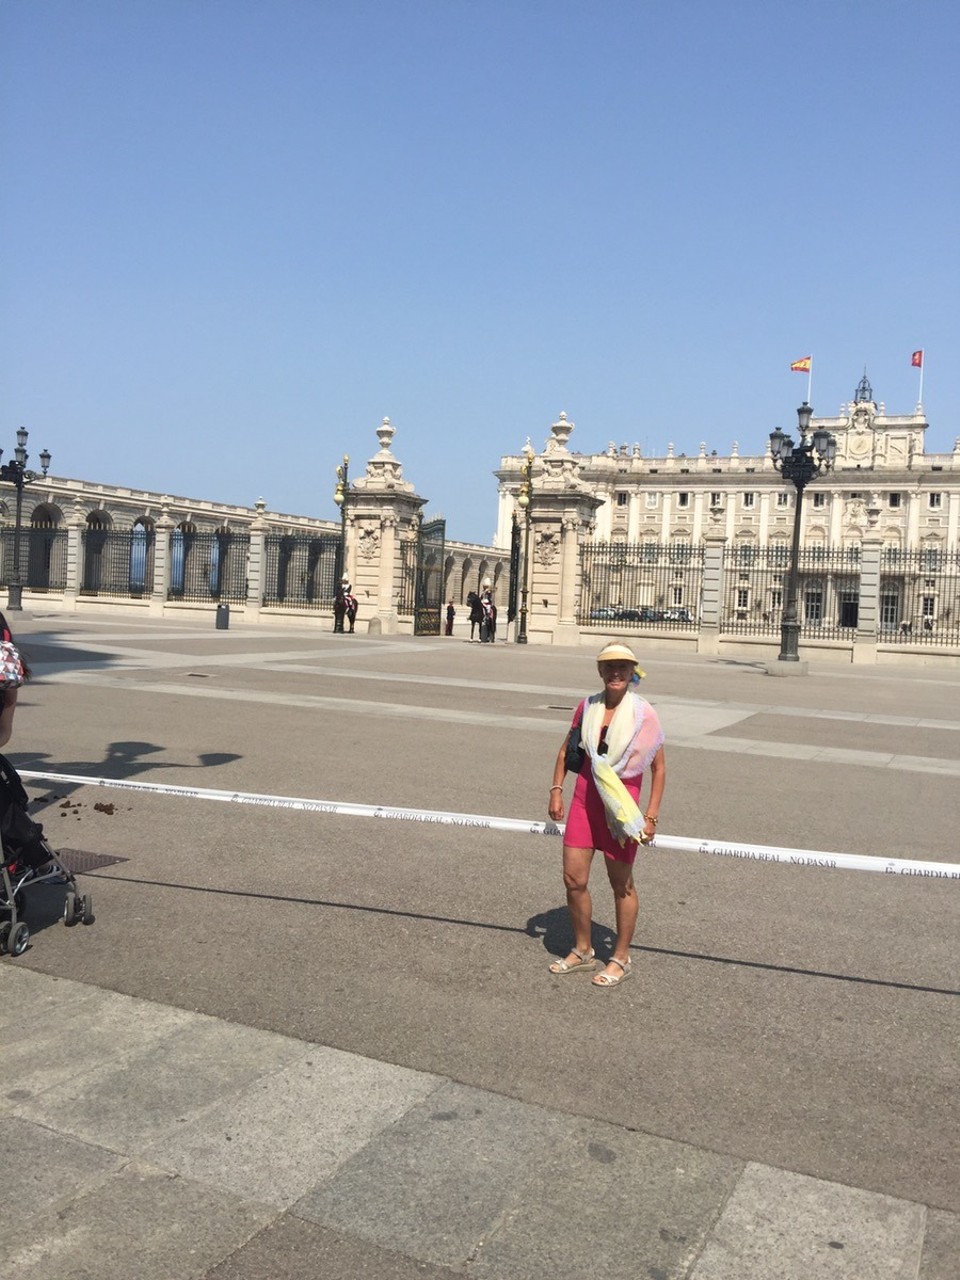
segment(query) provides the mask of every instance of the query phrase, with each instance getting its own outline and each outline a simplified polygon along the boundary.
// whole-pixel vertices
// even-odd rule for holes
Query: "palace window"
[[[789,494],[785,491],[779,491],[777,494],[777,507],[787,507],[789,503]]]
[[[902,496],[900,492],[890,492],[888,495],[888,504],[891,509],[901,508]]]
[[[747,492],[743,494],[743,504],[744,508],[753,508],[755,503],[755,494],[752,492]]]
[[[826,504],[826,494],[822,492],[815,492],[813,495],[813,504],[814,508],[824,508]]]
[[[690,496],[689,492],[681,492],[677,494],[677,503],[679,508],[687,508],[689,505]]]
[[[815,581],[808,584],[804,591],[804,615],[806,622],[815,623],[822,621],[823,611],[823,588],[821,583]]]
[[[941,508],[942,504],[942,494],[938,492],[931,492],[928,496],[929,508],[932,510],[937,510]]]
[[[616,495],[617,505],[620,508],[626,507],[629,502],[629,494],[624,491],[618,491]]]

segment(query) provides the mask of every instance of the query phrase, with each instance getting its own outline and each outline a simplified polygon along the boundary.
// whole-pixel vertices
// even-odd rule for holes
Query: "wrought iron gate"
[[[440,518],[422,524],[419,529],[415,596],[414,635],[439,635],[441,631],[441,614],[443,603],[443,575],[445,540],[445,520]]]
[[[445,535],[445,520],[441,518],[419,525],[416,539],[401,544],[401,588],[398,609],[399,613],[414,616],[414,635],[440,635],[443,598]]]

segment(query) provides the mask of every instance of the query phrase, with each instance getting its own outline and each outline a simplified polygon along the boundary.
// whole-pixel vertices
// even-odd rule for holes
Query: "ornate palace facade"
[[[792,535],[796,492],[774,469],[769,447],[759,456],[741,455],[736,442],[727,456],[708,453],[704,443],[695,455],[676,454],[671,444],[663,457],[643,457],[638,445],[610,444],[602,454],[569,454],[577,484],[598,501],[588,534],[594,542],[641,544],[648,540],[691,547],[701,544],[706,534],[721,532],[733,547],[788,547]],[[838,447],[834,471],[817,479],[804,494],[802,544],[808,547],[857,547],[868,530],[878,531],[886,548],[902,551],[929,549],[944,552],[960,547],[960,437],[950,454],[926,454],[923,443],[928,424],[921,405],[911,415],[889,415],[864,376],[849,403],[833,418],[813,418],[810,430],[823,427],[835,435]],[[508,547],[520,489],[522,457],[504,457],[496,474],[500,482],[497,546]],[[534,459],[532,480],[535,491],[540,475],[549,474],[551,460],[565,453],[574,425],[561,413],[541,454]]]

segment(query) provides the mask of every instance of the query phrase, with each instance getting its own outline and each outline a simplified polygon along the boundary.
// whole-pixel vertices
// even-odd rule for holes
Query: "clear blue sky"
[[[530,436],[539,449],[560,409],[578,424],[570,446],[589,453],[613,440],[663,448],[761,451],[773,426],[792,427],[807,383],[788,363],[812,352],[814,410],[836,415],[864,370],[890,413],[912,412],[919,391],[910,352],[924,347],[928,451],[949,450],[960,431],[957,144],[960,7],[951,0],[834,0],[792,5],[760,0],[120,0],[3,0],[0,11],[0,446],[9,451],[18,425],[29,427],[31,455],[50,447],[56,474],[251,505],[262,493],[271,509],[333,518],[334,465],[345,450],[357,475],[377,447],[373,429],[388,414],[398,430],[393,449],[432,513],[446,513],[449,537],[489,541],[496,523],[496,465]]]

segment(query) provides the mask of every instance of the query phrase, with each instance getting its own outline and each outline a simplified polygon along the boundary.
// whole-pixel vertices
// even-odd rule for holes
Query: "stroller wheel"
[[[28,926],[21,921],[11,929],[6,940],[6,949],[11,956],[20,956],[26,949],[29,943],[30,933]]]
[[[77,896],[75,892],[70,889],[65,896],[63,919],[65,926],[73,926],[77,921],[78,916],[77,909]]]
[[[92,895],[87,894],[82,896],[80,900],[80,911],[83,925],[90,925],[94,923],[95,918],[92,906]]]

